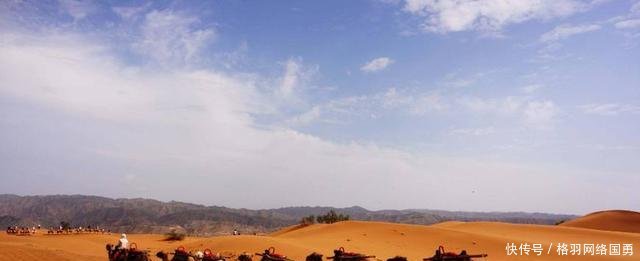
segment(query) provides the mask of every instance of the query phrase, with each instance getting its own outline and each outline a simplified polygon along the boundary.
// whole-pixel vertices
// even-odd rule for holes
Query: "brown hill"
[[[636,233],[640,233],[640,213],[638,212],[623,210],[611,210],[605,211],[595,212],[582,217],[571,220],[561,224],[559,226],[584,228],[602,230],[626,232]]]
[[[271,232],[280,228],[298,224],[303,217],[323,215],[332,210],[342,214],[349,215],[352,220],[378,221],[427,225],[449,220],[470,221],[494,221],[516,223],[545,224],[554,224],[559,221],[573,218],[577,216],[539,213],[507,212],[464,212],[414,209],[410,210],[388,210],[372,211],[359,207],[340,208],[322,207],[293,207],[274,209],[253,210],[199,205],[172,201],[166,202],[150,199],[113,199],[102,197],[77,195],[23,196],[0,194],[0,226],[34,226],[39,224],[45,227],[58,227],[63,220],[74,226],[98,226],[120,232],[139,233],[165,233],[176,227],[183,229],[189,234],[202,236],[225,235],[236,229],[243,234],[249,234]]]

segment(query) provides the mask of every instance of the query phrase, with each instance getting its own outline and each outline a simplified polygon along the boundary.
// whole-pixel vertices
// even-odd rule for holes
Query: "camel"
[[[109,261],[149,261],[148,255],[147,251],[139,250],[136,243],[131,243],[129,249],[117,249],[111,244],[107,244],[105,248],[107,249]]]
[[[188,252],[186,250],[183,246],[179,246],[174,252],[175,253],[166,253],[162,251],[157,252],[156,255],[159,258],[163,261],[191,261],[196,260],[194,256]],[[173,258],[169,259],[169,254],[173,254]]]
[[[407,258],[402,256],[397,256],[387,259],[387,261],[407,261]]]
[[[328,257],[328,259],[332,259],[335,261],[365,261],[369,259],[370,258],[375,258],[375,256],[366,255],[357,253],[348,252],[347,253],[343,247],[339,247],[341,248],[334,250],[334,256],[332,257]]]
[[[246,252],[245,252],[241,254],[237,257],[238,261],[252,261],[253,255],[250,254]]]
[[[202,252],[198,252],[199,256],[197,254],[196,259],[196,260],[201,261],[225,261],[225,260],[233,257],[235,255],[231,255],[225,256],[219,253],[213,253],[210,249],[206,249]]]
[[[474,257],[475,258],[483,258],[483,259],[487,257],[487,254],[479,254],[471,255],[466,252],[466,250],[462,250],[460,254],[457,254],[453,252],[446,252],[443,246],[439,246],[437,250],[436,251],[434,256],[428,258],[424,258],[423,261],[472,261]]]
[[[293,260],[289,259],[284,255],[279,254],[275,253],[275,248],[273,247],[271,247],[267,249],[262,253],[256,253],[256,255],[261,256],[261,261],[291,261]]]
[[[323,255],[319,253],[313,252],[313,253],[309,255],[306,257],[306,261],[323,261]]]

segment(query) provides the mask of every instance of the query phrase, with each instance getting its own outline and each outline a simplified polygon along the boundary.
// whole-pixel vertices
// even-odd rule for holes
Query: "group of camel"
[[[47,235],[58,235],[81,234],[109,234],[112,232],[103,228],[88,226],[90,227],[86,227],[62,228],[64,227],[54,228],[52,227],[47,230]],[[10,235],[26,236],[35,235],[40,229],[40,227],[25,227],[11,226],[6,228],[6,233]]]
[[[104,229],[100,228],[94,228],[86,227],[88,228],[79,227],[77,228],[61,228],[55,229],[51,228],[47,230],[47,235],[56,235],[77,234],[111,234],[111,231],[109,230]]]
[[[23,227],[19,227],[16,226],[12,227],[7,227],[6,232],[7,234],[12,235],[26,236],[35,234],[36,233],[36,229],[35,228]]]
[[[253,261],[254,256],[260,257],[260,261],[295,261],[282,254],[277,253],[273,247],[265,250],[261,253],[252,254],[245,252],[238,255],[226,255],[213,252],[209,249],[194,252],[188,251],[183,247],[179,247],[173,252],[168,253],[161,251],[156,253],[156,257],[163,261],[224,261],[228,260],[247,261]],[[111,244],[107,244],[106,248],[108,252],[109,261],[150,261],[148,251],[138,250],[136,243],[131,243],[129,249],[118,250]],[[446,252],[441,245],[432,257],[424,258],[423,261],[471,261],[475,258],[486,258],[487,254],[470,255],[464,250],[460,253]],[[347,252],[341,247],[333,251],[335,256],[327,257],[328,260],[337,261],[368,261],[371,259],[378,261],[383,261],[374,256],[351,252]],[[315,252],[307,256],[305,261],[323,261],[323,255]],[[407,261],[407,257],[395,256],[385,261]]]

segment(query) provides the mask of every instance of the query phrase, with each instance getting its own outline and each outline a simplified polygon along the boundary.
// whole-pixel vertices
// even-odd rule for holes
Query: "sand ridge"
[[[633,243],[636,249],[640,244],[640,234],[618,232],[557,226],[525,225],[490,222],[449,222],[430,226],[357,221],[348,221],[328,225],[292,226],[270,235],[262,236],[245,235],[202,238],[198,237],[190,237],[180,242],[165,242],[162,235],[129,235],[130,242],[136,242],[141,249],[147,249],[152,253],[152,260],[158,260],[153,256],[158,250],[170,251],[181,245],[190,250],[201,250],[209,248],[217,252],[236,253],[247,252],[256,253],[272,246],[279,252],[294,260],[302,260],[312,252],[320,252],[326,257],[332,255],[332,250],[341,246],[350,251],[373,255],[382,260],[398,255],[406,256],[411,260],[418,261],[430,256],[439,245],[443,245],[450,251],[458,252],[464,248],[471,253],[489,253],[488,260],[640,260],[640,251],[632,256],[617,257],[605,256],[559,256],[554,253],[540,257],[531,256],[513,257],[506,256],[505,247],[507,243],[540,243],[545,244],[562,242],[571,243]],[[2,234],[0,238],[0,261],[31,260],[106,260],[105,244],[117,241],[118,235],[78,235],[50,236],[42,235],[18,237]]]
[[[584,228],[602,230],[636,233],[640,233],[640,213],[626,210],[610,210],[606,211],[601,211],[592,213],[576,219],[570,220],[559,225],[561,226],[568,227]]]

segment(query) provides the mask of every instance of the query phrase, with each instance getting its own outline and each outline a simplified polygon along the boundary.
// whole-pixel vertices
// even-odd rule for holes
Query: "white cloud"
[[[369,112],[382,108],[386,110],[396,110],[402,113],[406,113],[420,116],[432,112],[440,112],[446,110],[449,106],[443,97],[437,93],[433,92],[412,92],[395,88],[389,88],[386,92],[365,96],[361,96],[356,99],[348,99],[353,101],[350,106],[354,108],[354,104],[359,104],[359,108]]]
[[[550,129],[557,120],[559,110],[553,101],[545,100],[533,100],[528,96],[508,96],[503,98],[490,98],[468,97],[458,98],[457,103],[471,112],[476,114],[493,115],[496,117],[502,117],[519,121],[525,126],[531,127],[542,130]]]
[[[505,26],[534,19],[546,19],[567,16],[588,8],[590,5],[581,1],[571,0],[469,0],[451,1],[429,0],[406,0],[404,10],[411,13],[425,17],[424,26],[425,30],[431,32],[441,32],[441,33],[473,30],[490,31],[499,31]]]
[[[86,17],[90,14],[94,12],[96,8],[95,7],[92,1],[67,0],[59,0],[60,5],[64,8],[66,12],[70,15],[76,20],[84,19]]]
[[[288,124],[291,125],[307,125],[313,122],[321,117],[321,107],[319,106],[315,106],[310,109],[310,110],[292,118],[288,120]]]
[[[301,71],[299,63],[292,59],[290,59],[285,62],[285,67],[284,74],[282,78],[282,82],[280,86],[280,93],[285,97],[289,97],[293,94],[294,90],[298,85],[300,80],[300,75]]]
[[[380,57],[372,60],[363,65],[360,69],[364,72],[376,72],[382,70],[386,68],[390,65],[394,63],[395,62],[391,59],[387,57]]]
[[[112,10],[122,18],[127,20],[135,18],[151,6],[151,2],[149,2],[145,4],[140,6],[121,6],[113,7]]]
[[[243,109],[252,108],[244,105],[236,107],[246,102],[250,103],[255,91],[252,83],[220,73],[201,71],[175,73],[169,76],[162,73],[154,73],[141,68],[124,66],[108,53],[109,49],[97,43],[87,42],[75,35],[60,36],[39,38],[33,42],[28,38],[18,38],[2,46],[0,53],[2,70],[0,77],[5,83],[1,89],[3,93],[70,112],[87,114],[97,118],[112,120],[158,120],[165,121],[173,116],[172,111],[190,108],[215,113],[217,119],[242,119],[225,114],[234,111],[248,113]],[[224,109],[218,108],[209,108],[209,103],[229,107]],[[163,110],[168,112],[164,115],[158,114]]]
[[[382,106],[385,108],[396,108],[396,107],[405,105],[411,102],[412,102],[412,98],[401,93],[395,88],[390,88],[382,95],[381,100]]]
[[[306,66],[303,62],[301,58],[290,58],[283,63],[284,72],[279,82],[276,91],[276,96],[283,101],[294,102],[299,102],[300,95],[304,90],[312,79],[318,72],[318,66]]]
[[[467,109],[475,113],[487,113],[492,114],[505,115],[514,114],[519,112],[523,106],[525,101],[524,98],[515,96],[509,96],[504,98],[488,99],[481,98],[477,97],[463,97],[457,99],[457,103]]]
[[[542,129],[547,129],[551,127],[555,120],[559,112],[557,106],[551,101],[534,101],[528,102],[524,111],[524,115],[527,123],[531,126],[535,128]]]
[[[410,110],[413,114],[419,115],[423,115],[429,112],[439,112],[444,111],[449,108],[449,106],[441,95],[434,93],[428,93],[417,97],[417,98],[413,103]]]
[[[438,113],[443,112],[450,108],[446,97],[434,92],[413,92],[392,87],[383,92],[375,93],[367,95],[342,97],[333,99],[323,103],[314,105],[312,108],[287,120],[287,124],[298,125],[308,124],[315,121],[325,123],[345,123],[354,118],[377,118],[381,115],[388,114],[403,114],[415,116],[424,116],[430,113]]]
[[[550,31],[545,33],[541,36],[539,40],[546,43],[552,42],[568,38],[574,35],[576,35],[594,31],[601,29],[601,25],[592,24],[588,25],[580,25],[576,26],[568,25],[561,25],[556,27]]]
[[[640,2],[636,2],[636,3],[632,5],[630,9],[631,13],[640,13]]]
[[[454,129],[450,131],[450,134],[454,135],[471,136],[484,136],[493,134],[496,132],[495,128],[491,127],[488,127],[484,128],[466,128]]]
[[[534,93],[543,87],[543,85],[539,84],[533,84],[529,85],[522,87],[522,91],[527,94],[531,94]]]
[[[198,52],[215,39],[216,34],[214,28],[198,29],[194,27],[200,22],[197,18],[189,16],[170,10],[159,11],[155,10],[146,14],[144,22],[141,28],[142,37],[134,43],[134,49],[162,64],[182,64],[191,63],[197,60]]]
[[[640,19],[628,19],[630,20],[626,20],[615,23],[615,25],[614,26],[619,29],[629,29],[640,28]]]
[[[583,112],[587,114],[591,114],[607,116],[613,116],[621,114],[626,113],[640,114],[640,106],[626,104],[610,103],[605,103],[603,104],[588,104],[580,106],[579,107]]]

